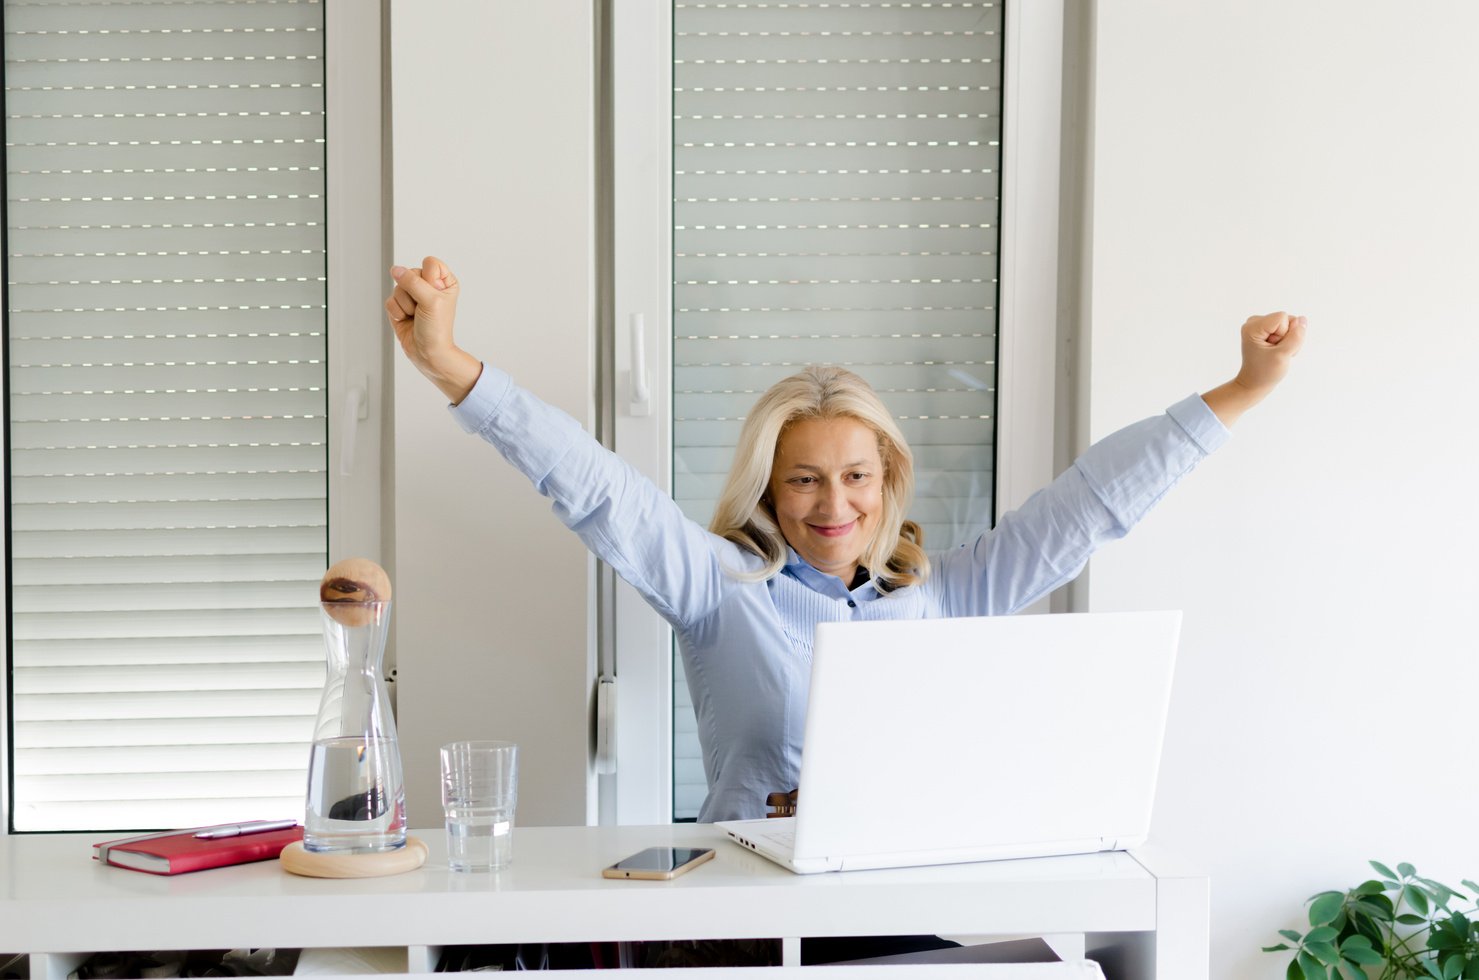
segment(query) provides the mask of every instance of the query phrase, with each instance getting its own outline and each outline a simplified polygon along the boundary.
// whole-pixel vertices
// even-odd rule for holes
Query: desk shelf
[[[448,870],[440,832],[420,833],[432,850],[425,867],[403,875],[371,879],[308,879],[285,874],[273,861],[164,878],[100,865],[90,858],[93,837],[74,835],[0,837],[0,949],[30,953],[30,980],[62,980],[89,952],[251,948],[397,947],[405,950],[407,974],[431,973],[443,946],[503,943],[618,942],[623,940],[782,938],[791,965],[801,936],[922,934],[1083,935],[1090,954],[1101,950],[1126,978],[1193,980],[1207,977],[1206,878],[1171,870],[1159,855],[1124,852],[925,868],[796,876],[729,842],[712,826],[685,824],[648,827],[518,828],[512,866],[496,873],[464,874]],[[716,859],[670,882],[604,880],[599,870],[636,850],[659,845],[715,847]]]

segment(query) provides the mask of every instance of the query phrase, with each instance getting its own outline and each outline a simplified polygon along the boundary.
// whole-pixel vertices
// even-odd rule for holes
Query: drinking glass
[[[466,872],[495,870],[506,866],[512,861],[512,833],[517,795],[517,744],[505,741],[457,741],[443,746],[440,751],[443,801],[446,825],[448,859],[450,870]]]

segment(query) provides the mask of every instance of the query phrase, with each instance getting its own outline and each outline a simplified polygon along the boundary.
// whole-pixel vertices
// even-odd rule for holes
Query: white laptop
[[[915,866],[1122,849],[1141,844],[1148,833],[1181,619],[1180,611],[1138,613],[1066,614],[818,624],[815,643],[795,817],[720,822],[731,839],[799,873]]]

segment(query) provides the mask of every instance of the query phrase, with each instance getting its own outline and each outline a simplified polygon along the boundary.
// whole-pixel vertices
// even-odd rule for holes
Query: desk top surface
[[[712,825],[680,824],[644,827],[516,828],[513,866],[493,873],[450,872],[441,829],[415,832],[430,847],[429,861],[416,872],[374,879],[309,879],[286,874],[275,860],[164,878],[100,864],[91,859],[91,846],[109,834],[0,837],[0,950],[230,948],[235,946],[444,945],[449,943],[872,934],[883,932],[1026,932],[1153,929],[1157,878],[1127,852],[798,876],[730,842]],[[626,881],[601,878],[601,869],[644,847],[669,844],[713,846],[715,859],[672,881]]]

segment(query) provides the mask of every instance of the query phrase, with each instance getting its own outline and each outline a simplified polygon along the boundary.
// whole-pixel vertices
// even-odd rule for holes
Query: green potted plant
[[[1294,951],[1286,972],[1287,980],[1403,980],[1410,977],[1437,980],[1479,980],[1479,924],[1475,906],[1459,907],[1472,900],[1442,883],[1418,875],[1412,864],[1398,863],[1396,873],[1378,861],[1369,862],[1381,878],[1368,880],[1346,891],[1323,891],[1308,899],[1310,931],[1279,930],[1288,942],[1262,948],[1267,952]],[[1465,878],[1462,883],[1472,894],[1479,895],[1479,884]]]

